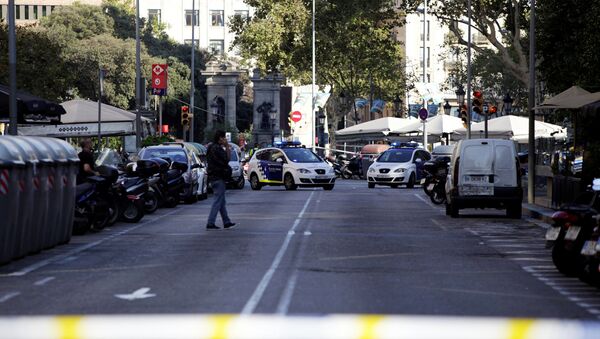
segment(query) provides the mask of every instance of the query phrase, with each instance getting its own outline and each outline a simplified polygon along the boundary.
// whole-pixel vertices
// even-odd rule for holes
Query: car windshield
[[[391,149],[384,152],[377,160],[377,162],[381,162],[400,163],[408,162],[411,160],[413,151],[412,149]]]
[[[309,150],[304,148],[286,148],[282,150],[292,162],[299,163],[316,163],[321,162],[321,159],[315,154]]]
[[[168,158],[172,161],[176,161],[180,162],[187,163],[187,158],[186,154],[184,150],[180,148],[149,148],[142,151],[140,157],[141,159],[162,158]]]

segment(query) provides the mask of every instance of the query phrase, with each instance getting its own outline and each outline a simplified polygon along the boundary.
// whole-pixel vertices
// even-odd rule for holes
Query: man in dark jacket
[[[235,223],[231,222],[227,213],[225,195],[226,185],[226,181],[231,175],[232,171],[229,165],[231,150],[224,131],[218,130],[215,134],[213,142],[209,146],[207,152],[207,161],[208,179],[214,194],[214,200],[209,214],[208,221],[206,226],[207,230],[216,230],[221,229],[215,225],[217,213],[220,213],[225,229],[229,229],[235,227]]]

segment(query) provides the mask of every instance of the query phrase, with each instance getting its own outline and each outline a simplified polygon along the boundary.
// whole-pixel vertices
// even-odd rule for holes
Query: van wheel
[[[288,172],[285,176],[284,181],[284,185],[286,190],[296,190],[297,188],[297,186],[294,181],[293,176],[289,173]]]
[[[459,216],[459,209],[456,203],[451,203],[446,205],[447,213],[448,214],[453,218],[458,218]]]
[[[250,177],[250,185],[252,190],[260,190],[262,187],[261,183],[259,181],[258,177],[254,172]]]
[[[522,209],[520,204],[509,204],[506,211],[507,217],[514,219],[521,219],[522,215]]]
[[[415,183],[416,179],[415,178],[415,174],[413,173],[412,172],[409,178],[409,180],[407,184],[407,188],[414,188]]]

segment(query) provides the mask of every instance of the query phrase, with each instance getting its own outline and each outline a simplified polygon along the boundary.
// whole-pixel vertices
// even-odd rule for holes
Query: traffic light
[[[185,129],[189,128],[190,124],[190,117],[191,119],[189,112],[189,106],[182,106],[181,109],[181,119],[182,127]]]
[[[472,110],[476,113],[482,115],[486,112],[484,112],[483,103],[483,93],[480,91],[474,91],[473,94],[474,99],[472,103]]]
[[[464,127],[467,128],[469,122],[468,119],[467,107],[466,104],[463,104],[460,108],[460,117],[462,121]]]

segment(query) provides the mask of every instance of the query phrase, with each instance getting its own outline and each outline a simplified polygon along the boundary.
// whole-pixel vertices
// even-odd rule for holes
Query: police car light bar
[[[303,147],[303,145],[298,141],[278,141],[274,143],[276,147]]]
[[[389,145],[393,148],[418,148],[419,146],[419,144],[418,143],[413,141],[409,142],[400,142],[396,141],[394,142],[393,142]]]

